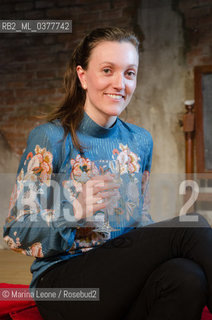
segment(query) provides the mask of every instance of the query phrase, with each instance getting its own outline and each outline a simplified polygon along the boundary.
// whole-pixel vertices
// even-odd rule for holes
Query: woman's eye
[[[104,73],[109,74],[111,70],[108,68],[104,68],[103,71]]]
[[[135,77],[136,75],[137,74],[133,71],[128,71],[127,74],[129,77]]]

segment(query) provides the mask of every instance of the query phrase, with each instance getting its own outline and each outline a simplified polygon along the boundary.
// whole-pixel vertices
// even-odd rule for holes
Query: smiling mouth
[[[120,94],[113,94],[105,93],[105,95],[106,95],[112,98],[112,99],[121,100],[123,97],[124,99],[124,96]]]

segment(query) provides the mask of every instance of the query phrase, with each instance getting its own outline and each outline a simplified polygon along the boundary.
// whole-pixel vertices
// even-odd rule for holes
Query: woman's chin
[[[112,108],[107,112],[108,116],[112,116],[110,117],[115,116],[113,117],[117,116],[116,117],[120,115],[125,108],[121,107],[116,107],[118,108]]]

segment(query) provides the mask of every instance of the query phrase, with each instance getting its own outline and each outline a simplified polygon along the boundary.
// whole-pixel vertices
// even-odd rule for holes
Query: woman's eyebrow
[[[115,63],[109,61],[105,61],[101,63],[100,64],[100,65],[105,64],[115,65]],[[136,64],[131,64],[127,66],[130,67],[136,67],[137,69],[138,65]]]

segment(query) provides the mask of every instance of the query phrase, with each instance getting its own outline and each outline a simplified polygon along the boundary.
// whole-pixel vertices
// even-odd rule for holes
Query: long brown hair
[[[116,41],[121,42],[123,41],[132,43],[138,51],[139,45],[138,39],[133,32],[125,30],[126,29],[115,27],[108,27],[104,28],[99,28],[95,29],[85,36],[75,49],[71,57],[66,71],[64,77],[65,95],[60,105],[46,117],[46,121],[52,121],[59,118],[60,120],[65,132],[65,138],[70,131],[74,145],[80,152],[84,151],[78,139],[76,132],[83,118],[84,112],[84,107],[86,96],[86,91],[82,88],[75,68],[79,65],[85,70],[87,70],[90,56],[93,49],[102,41]]]

